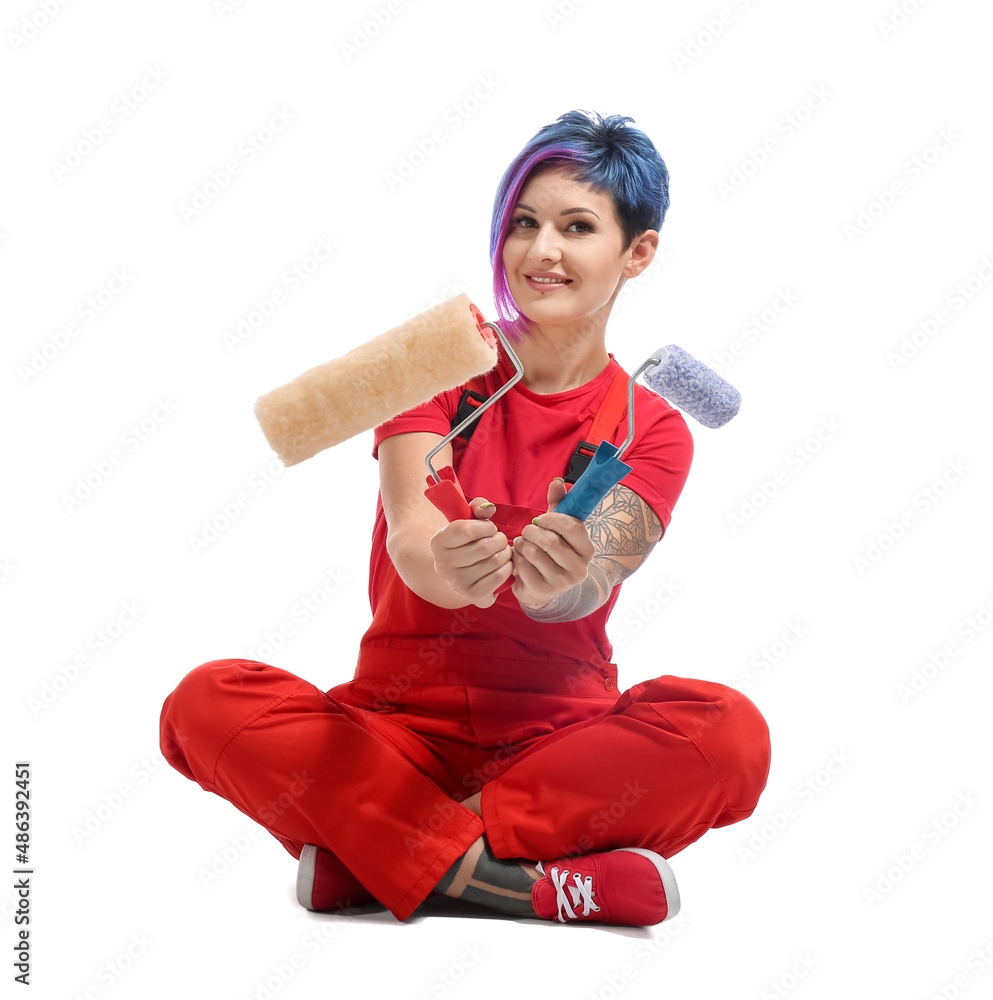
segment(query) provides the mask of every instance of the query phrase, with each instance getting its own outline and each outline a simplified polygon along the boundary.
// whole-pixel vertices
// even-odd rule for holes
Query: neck
[[[533,392],[544,395],[562,392],[585,384],[601,373],[610,361],[604,342],[604,329],[584,331],[533,325],[532,333],[513,346],[524,368],[522,384]]]

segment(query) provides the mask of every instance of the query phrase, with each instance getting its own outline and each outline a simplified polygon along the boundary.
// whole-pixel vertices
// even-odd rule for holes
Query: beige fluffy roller
[[[354,436],[493,369],[497,363],[496,336],[464,292],[447,300],[336,359],[317,366],[257,399],[254,412],[268,441],[285,466],[291,466]]]

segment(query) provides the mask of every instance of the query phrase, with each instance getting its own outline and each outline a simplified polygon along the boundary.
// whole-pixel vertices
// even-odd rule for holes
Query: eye
[[[512,225],[524,228],[537,228],[537,222],[532,216],[519,216],[512,219]],[[588,223],[580,220],[576,220],[567,225],[567,231],[581,232],[583,233],[595,231],[594,227]],[[581,227],[577,230],[572,229],[576,226]]]

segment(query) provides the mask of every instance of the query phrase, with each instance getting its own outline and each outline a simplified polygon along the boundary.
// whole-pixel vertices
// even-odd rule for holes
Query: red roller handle
[[[425,495],[435,507],[441,511],[450,522],[460,519],[473,519],[473,513],[465,497],[453,468],[449,466],[437,472],[442,481],[436,484],[429,476],[427,479],[428,487],[425,491]],[[511,576],[493,593],[500,594],[511,588],[515,578]]]
[[[470,302],[470,312],[484,341],[492,348],[497,349],[499,341],[491,327],[485,325],[485,318],[480,310],[474,304]]]

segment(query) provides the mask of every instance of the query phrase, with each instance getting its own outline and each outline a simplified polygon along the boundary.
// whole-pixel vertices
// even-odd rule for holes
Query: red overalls
[[[364,637],[354,678],[325,692],[284,670],[255,661],[213,660],[192,670],[166,700],[161,715],[161,751],[175,768],[265,826],[297,858],[305,842],[331,850],[400,921],[406,919],[452,865],[484,831],[496,857],[547,860],[625,846],[644,847],[670,857],[711,829],[747,818],[754,810],[769,770],[769,736],[764,720],[749,698],[724,685],[666,675],[618,692],[615,669],[572,623],[536,623],[523,614],[509,590],[489,609],[443,609],[422,600],[405,586],[388,560],[378,570],[386,574],[372,624]],[[543,509],[497,503],[494,520],[511,540]],[[529,645],[554,652],[535,669],[534,659],[513,655]],[[458,803],[482,789],[482,818]],[[380,499],[374,546],[386,544]],[[598,614],[610,613],[618,588]],[[474,640],[474,633],[505,638]]]

